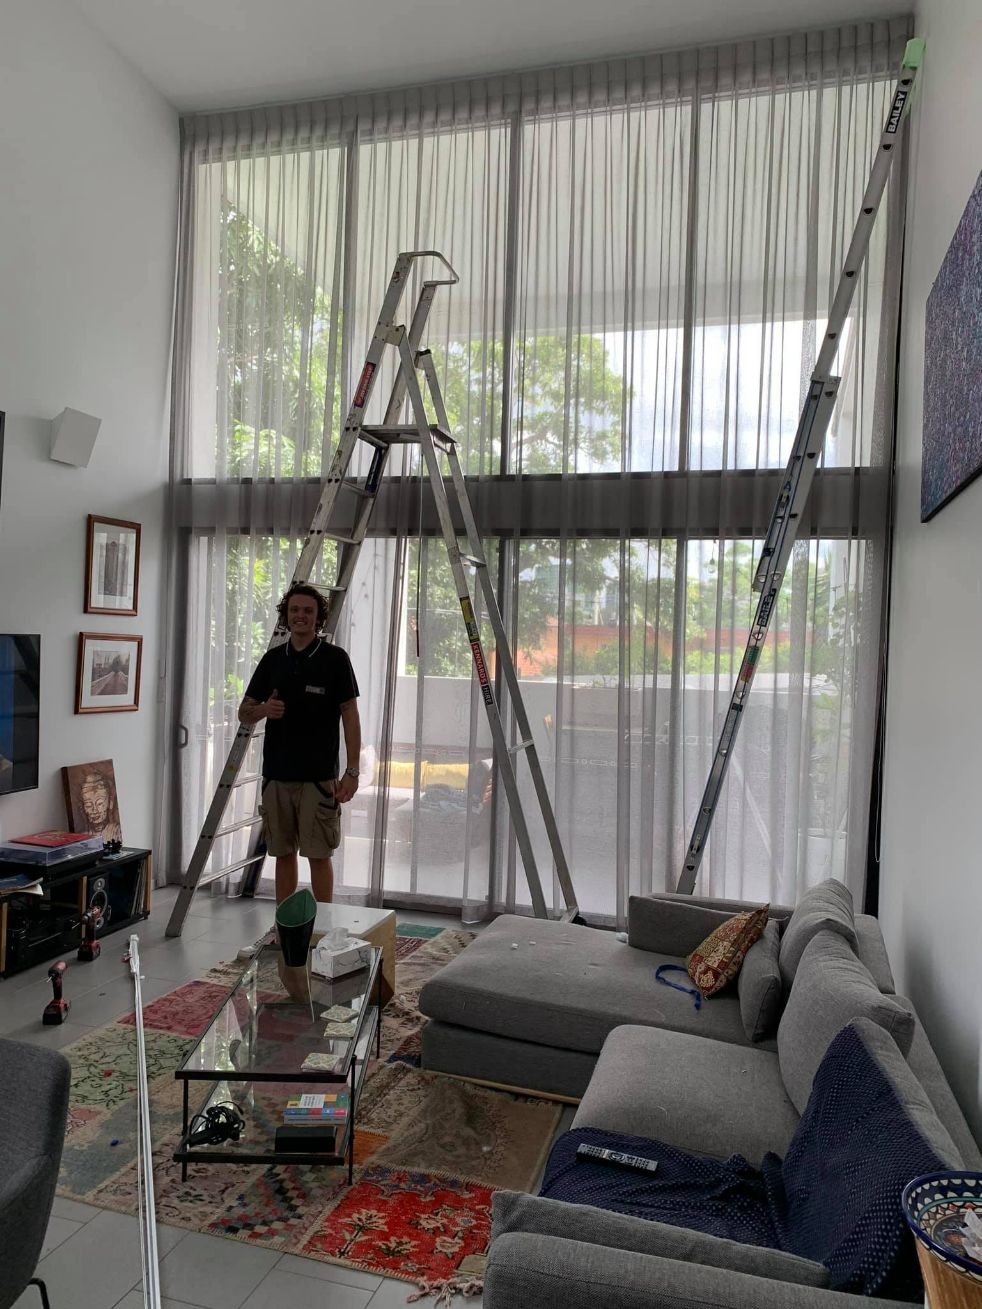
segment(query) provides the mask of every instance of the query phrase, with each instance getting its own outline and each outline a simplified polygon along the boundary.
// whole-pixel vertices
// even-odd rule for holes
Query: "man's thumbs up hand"
[[[265,711],[265,716],[270,719],[280,719],[284,716],[285,710],[285,704],[282,700],[278,698],[278,691],[274,688],[264,705]]]

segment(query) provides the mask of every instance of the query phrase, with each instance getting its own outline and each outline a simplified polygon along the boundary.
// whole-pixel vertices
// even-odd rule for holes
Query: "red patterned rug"
[[[243,965],[224,964],[144,1007],[154,1146],[156,1211],[161,1222],[404,1280],[444,1297],[479,1293],[490,1230],[492,1195],[496,1189],[528,1190],[534,1185],[560,1120],[560,1108],[551,1102],[507,1094],[420,1070],[420,1042],[423,1020],[416,1003],[422,984],[474,939],[469,932],[401,926],[397,932],[396,993],[383,1015],[381,1058],[369,1066],[359,1106],[353,1186],[347,1186],[346,1170],[327,1167],[192,1165],[184,1183],[172,1155],[181,1129],[181,1088],[173,1072],[226,995]],[[134,1015],[91,1033],[64,1051],[73,1064],[71,1106],[58,1193],[62,1196],[121,1212],[136,1212],[135,1066]]]

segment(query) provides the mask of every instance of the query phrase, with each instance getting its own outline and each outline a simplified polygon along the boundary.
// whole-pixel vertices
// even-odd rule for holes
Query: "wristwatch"
[[[357,780],[359,778],[360,774],[359,770],[348,766],[345,770],[345,775],[350,776]]]

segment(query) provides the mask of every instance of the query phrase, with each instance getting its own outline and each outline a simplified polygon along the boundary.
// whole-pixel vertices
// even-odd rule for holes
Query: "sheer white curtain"
[[[460,284],[436,303],[429,332],[582,908],[622,924],[630,893],[674,886],[754,607],[750,581],[908,30],[898,21],[667,55],[186,120],[173,457],[176,551],[168,865],[173,876],[187,858],[234,727],[235,706],[271,627],[272,605],[287,584],[398,250],[438,248],[460,273]],[[903,177],[896,168],[838,359],[843,381],[825,457],[721,803],[699,888],[714,894],[791,899],[830,873],[863,890],[884,570]],[[464,906],[465,917],[529,904],[436,517],[409,452],[402,450],[384,489],[337,640],[349,648],[360,680],[367,749],[362,790],[347,814],[337,879],[339,896]],[[244,857],[248,827],[225,838],[223,865]],[[255,795],[241,787],[236,816],[249,817]],[[550,867],[543,829],[533,825],[544,868]]]

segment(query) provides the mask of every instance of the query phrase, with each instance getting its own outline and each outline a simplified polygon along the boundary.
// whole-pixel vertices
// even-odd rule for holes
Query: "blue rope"
[[[678,971],[683,973],[688,977],[687,969],[680,965],[663,964],[657,967],[655,976],[657,981],[694,997],[694,1007],[697,1011],[701,1009],[702,995],[698,989],[690,987],[682,986],[677,983],[667,980],[662,974],[669,971]]]

